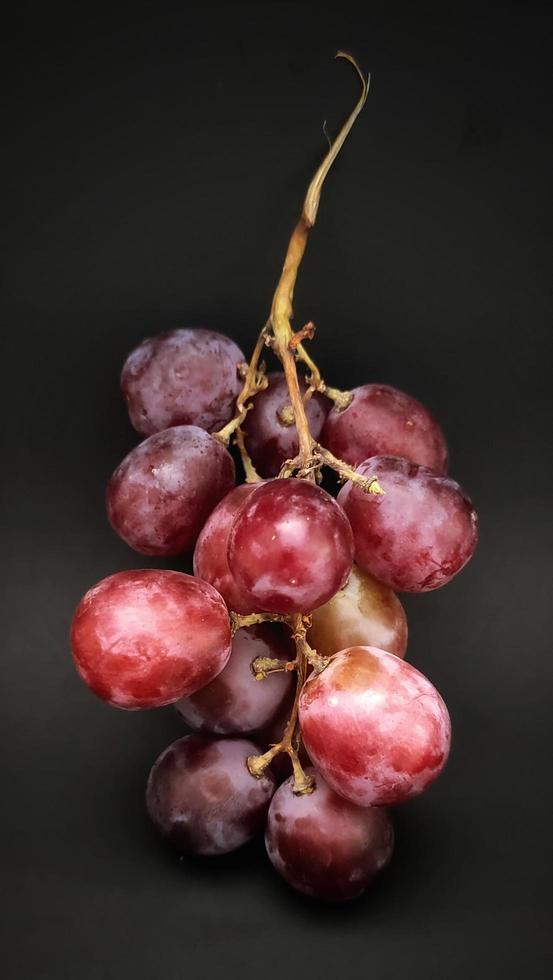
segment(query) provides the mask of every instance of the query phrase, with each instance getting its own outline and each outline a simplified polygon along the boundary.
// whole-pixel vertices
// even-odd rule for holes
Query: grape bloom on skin
[[[173,426],[194,425],[211,432],[218,430],[230,420],[234,413],[234,404],[242,386],[238,371],[239,364],[245,360],[243,353],[231,339],[217,332],[200,328],[182,328],[166,332],[145,340],[128,355],[121,374],[121,388],[133,427],[143,435],[148,436]]]
[[[296,479],[277,479],[260,485],[248,496],[238,512],[231,529],[228,550],[229,568],[237,584],[252,595],[261,610],[278,613],[291,613],[311,610],[323,604],[343,585],[351,569],[353,557],[353,538],[350,526],[342,509],[326,491],[312,484]]]
[[[291,886],[301,892],[324,901],[342,901],[355,898],[362,894],[380,871],[389,863],[393,850],[394,838],[391,820],[385,809],[372,807],[363,808],[353,805],[334,792],[312,766],[307,771],[317,780],[313,794],[299,796],[293,793],[293,778],[285,781],[274,794],[269,810],[265,839],[267,852],[274,867]]]
[[[258,749],[253,742],[243,739],[211,739],[197,734],[179,739],[162,752],[151,770],[146,789],[146,803],[149,816],[160,833],[179,851],[205,855],[225,854],[245,844],[263,825],[275,785],[272,773],[266,773],[260,780],[250,776],[246,766],[246,758]]]
[[[187,574],[165,570],[146,569],[119,572],[101,581],[87,592],[77,607],[71,629],[72,652],[78,673],[96,695],[116,707],[131,709],[159,707],[173,702],[205,686],[223,670],[231,652],[231,633],[227,609],[220,595],[208,584]]]
[[[386,455],[402,457],[418,464],[426,466],[441,474],[447,471],[448,452],[445,438],[437,422],[424,406],[413,397],[388,385],[378,384],[367,384],[352,390],[352,401],[346,410],[338,411],[333,407],[327,418],[322,438],[323,444],[329,448],[334,455],[354,467],[369,457]]]
[[[112,527],[127,544],[139,553],[154,556],[174,556],[192,548],[206,519],[214,507],[235,483],[235,468],[231,455],[223,445],[199,427],[186,425],[170,428],[149,437],[132,450],[113,473],[107,488],[107,512]]]
[[[201,531],[196,544],[193,562],[195,575],[213,585],[223,597],[230,611],[244,614],[259,611],[255,598],[243,587],[239,586],[231,572],[228,562],[228,545],[230,533],[234,520],[242,504],[255,488],[256,484],[241,484],[230,491],[212,512]]]
[[[428,679],[408,663],[391,654],[372,647],[353,647],[338,653],[323,672],[307,681],[300,697],[299,709],[302,734],[309,757],[331,787],[341,796],[360,806],[396,805],[419,794],[439,775],[448,758],[451,735],[449,714],[443,700]]]

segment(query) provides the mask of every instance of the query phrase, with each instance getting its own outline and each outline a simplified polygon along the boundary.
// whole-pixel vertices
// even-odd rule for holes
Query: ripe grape
[[[220,595],[208,584],[186,574],[165,570],[146,569],[120,572],[104,579],[86,593],[78,606],[72,623],[71,640],[74,659],[80,676],[97,696],[115,706],[130,709],[159,707],[191,694],[210,682],[225,666],[231,652],[231,635],[228,612]]]
[[[299,796],[292,793],[293,777],[283,783],[276,792],[270,805],[265,839],[268,855],[274,867],[293,888],[308,895],[327,901],[342,901],[355,898],[362,894],[381,869],[389,863],[392,855],[394,838],[391,820],[385,809],[372,807],[362,808],[354,805],[336,794],[314,768],[307,771],[316,778],[316,788],[312,794]]]
[[[277,479],[256,487],[243,503],[233,523],[230,535],[228,556],[230,570],[239,586],[247,589],[255,597],[259,608],[269,612],[290,613],[308,611],[323,604],[342,586],[351,569],[353,554],[352,533],[346,516],[334,499],[320,487],[298,479]]]
[[[237,368],[244,359],[242,352],[230,338],[214,331],[198,328],[169,331],[147,339],[129,354],[121,373],[121,389],[127,405],[132,426],[141,434],[150,435],[176,425],[195,425],[211,433],[221,428],[233,417],[235,400],[242,387]]]
[[[459,485],[451,478],[439,476],[431,470],[395,457],[377,456],[366,461],[357,468],[358,473],[368,478],[378,477],[385,495],[367,494],[359,487],[347,482],[337,498],[348,516],[354,533],[356,562],[379,581],[397,591],[420,592],[436,589],[450,581],[466,564],[474,552],[477,541],[477,516],[470,500]]]
[[[312,612],[312,625],[308,634],[309,643],[324,657],[329,657],[346,647],[360,645],[374,646],[403,657],[407,646],[407,621],[402,605],[395,594],[354,563],[348,581],[326,604]]]
[[[333,789],[343,797],[360,806],[397,804],[419,794],[439,775],[448,757],[451,736],[450,719],[444,702],[429,680],[406,661],[377,648],[356,646],[340,652],[321,673],[308,680],[300,697],[300,724],[307,751],[315,766]]]
[[[142,554],[160,556],[175,555],[193,547],[204,522],[215,506],[234,484],[235,470],[232,458],[224,446],[201,428],[194,426],[178,426],[150,436],[129,453],[112,475],[107,488],[107,510],[111,525],[125,542]]]
[[[268,373],[268,387],[258,393],[253,401],[243,426],[246,448],[258,472],[265,477],[276,477],[284,461],[297,457],[299,448],[298,436],[295,424],[286,424],[280,419],[281,410],[290,408],[290,397],[285,376],[282,372]],[[330,405],[329,400],[315,392],[305,404],[306,413],[311,434],[315,440],[319,439]],[[300,379],[300,390],[303,396],[307,389],[306,383]]]
[[[228,540],[233,521],[243,502],[256,486],[255,484],[242,484],[232,489],[221,501],[209,516],[198,538],[194,553],[194,574],[213,585],[221,594],[230,610],[242,614],[258,611],[255,600],[247,590],[237,585],[228,565]]]
[[[345,410],[339,411],[333,408],[327,418],[322,437],[322,443],[336,456],[352,466],[356,466],[368,457],[384,455],[403,457],[414,463],[426,466],[441,474],[447,472],[448,452],[444,436],[437,422],[421,403],[409,395],[390,386],[381,384],[368,384],[352,390],[353,400]]]
[[[243,739],[213,739],[193,734],[177,740],[162,753],[152,767],[146,788],[146,803],[149,816],[161,835],[180,851],[204,855],[224,854],[240,847],[262,827],[275,786],[271,773],[266,771],[260,779],[251,776],[246,765],[247,756],[258,754],[259,749],[253,742]]]
[[[251,732],[264,727],[270,723],[288,698],[293,683],[291,674],[285,671],[272,673],[260,681],[256,680],[251,668],[252,663],[258,656],[292,661],[295,656],[295,648],[289,630],[281,624],[264,623],[252,627],[239,629],[233,637],[231,656],[223,671],[210,683],[195,694],[178,702],[176,707],[190,727],[197,731],[225,735]]]

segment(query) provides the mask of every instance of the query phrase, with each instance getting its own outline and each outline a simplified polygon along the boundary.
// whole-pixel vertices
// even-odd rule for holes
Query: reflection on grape
[[[185,574],[171,571],[147,569],[120,572],[104,579],[86,593],[76,610],[71,631],[72,650],[78,672],[96,695],[115,706],[130,709],[159,707],[192,693],[210,682],[225,666],[231,652],[231,635],[227,609],[220,595],[208,584]]]
[[[402,606],[396,595],[387,587],[378,582],[354,563],[348,581],[326,604],[313,612],[311,628],[308,635],[309,644],[323,657],[329,657],[346,647],[360,645],[376,646],[401,657],[405,655],[407,640],[407,620]]]
[[[235,472],[232,457],[220,442],[197,426],[180,426],[165,430],[145,440],[129,453],[112,475],[107,490],[107,510],[111,525],[121,538],[135,550],[143,554],[155,556],[172,556],[192,548],[206,519],[215,506],[234,484]]]
[[[146,802],[149,815],[157,830],[179,851],[205,855],[223,854],[239,848],[262,827],[275,786],[272,774],[266,773],[259,780],[251,776],[246,765],[247,757],[260,751],[253,742],[243,739],[213,739],[198,735],[192,735],[177,740],[162,753],[151,770],[146,791]]]
[[[403,457],[414,463],[426,466],[441,474],[447,471],[448,452],[444,436],[438,424],[422,404],[411,396],[390,386],[381,384],[368,384],[352,390],[353,399],[347,409],[338,412],[334,407],[327,418],[322,438],[323,444],[336,456],[352,466],[356,466],[368,457],[385,455]]]
[[[312,767],[307,771],[316,777],[316,789],[311,795],[297,796],[292,792],[292,778],[284,782],[276,792],[270,805],[265,839],[268,854],[274,867],[292,887],[305,894],[327,901],[343,901],[359,896],[391,859],[394,839],[392,823],[385,809],[372,807],[362,808],[354,805],[336,794]]]
[[[443,700],[428,679],[407,662],[391,654],[372,647],[353,647],[339,653],[323,671],[306,682],[300,700],[300,720],[303,738],[310,758],[332,788],[343,797],[360,806],[398,804],[419,794],[439,775],[448,757],[451,733],[449,716]]]
[[[291,674],[286,672],[277,672],[270,674],[263,680],[256,680],[251,668],[252,662],[259,657],[286,660],[294,660],[295,649],[290,632],[284,625],[264,623],[252,627],[239,629],[234,635],[231,656],[224,670],[209,684],[193,695],[178,702],[176,706],[188,725],[196,731],[226,735],[251,732],[263,728],[271,722],[289,696],[293,681]]]
[[[246,448],[258,472],[264,477],[276,477],[284,461],[297,457],[299,448],[297,430],[295,424],[286,424],[282,421],[280,413],[284,410],[290,410],[290,397],[285,377],[282,372],[268,373],[268,387],[258,393],[253,401],[253,408],[248,413],[243,427],[246,437]],[[330,405],[329,400],[315,392],[305,404],[306,413],[311,434],[315,440],[319,439]],[[300,390],[303,396],[308,388],[305,382],[300,380]]]
[[[384,491],[383,496],[364,493],[360,487],[347,482],[337,498],[349,517],[354,536],[356,562],[379,581],[400,592],[422,592],[435,589],[449,582],[466,564],[474,552],[477,541],[477,516],[470,500],[454,480],[439,476],[432,471],[399,458],[383,456],[370,458],[357,468],[358,473],[370,479],[377,476]]]
[[[237,368],[244,359],[242,352],[230,338],[216,332],[199,328],[173,330],[147,339],[131,352],[124,365],[121,376],[121,386],[132,425],[141,434],[150,435],[170,427],[180,425],[195,425],[212,433],[221,428],[233,417],[235,400],[242,387]]]
[[[236,516],[229,538],[229,567],[237,583],[253,595],[262,610],[279,613],[305,612],[323,604],[341,587],[350,571],[353,557],[353,543],[351,529],[345,514],[333,498],[318,486],[296,479],[278,479],[260,485],[249,495]]]
[[[256,601],[247,590],[237,584],[230,570],[228,562],[228,544],[230,532],[235,517],[243,502],[256,486],[255,484],[242,484],[232,489],[210,514],[198,538],[194,553],[194,573],[199,577],[211,583],[221,594],[230,610],[242,614],[258,611]]]

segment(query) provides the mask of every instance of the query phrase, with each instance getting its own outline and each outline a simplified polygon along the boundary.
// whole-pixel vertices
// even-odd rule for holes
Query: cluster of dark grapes
[[[467,495],[447,473],[447,446],[437,422],[417,400],[389,386],[369,383],[346,394],[327,387],[304,348],[313,325],[294,333],[289,324],[291,310],[290,267],[295,273],[317,210],[309,196],[292,239],[271,312],[249,365],[231,338],[203,329],[178,329],[146,340],[127,357],[120,382],[133,427],[145,438],[114,471],[107,489],[107,513],[113,529],[138,553],[166,557],[193,551],[194,574],[152,569],[119,572],[99,582],[81,599],[72,624],[72,648],[78,672],[95,694],[116,707],[139,710],[174,704],[191,731],[168,747],[153,765],[146,790],[147,809],[156,828],[181,852],[218,855],[239,847],[264,826],[267,852],[275,868],[298,891],[331,901],[357,897],[391,858],[394,833],[387,808],[419,794],[438,776],[447,759],[451,737],[448,710],[431,682],[405,660],[408,624],[396,592],[425,592],[446,584],[469,561],[477,542],[476,514]],[[336,499],[319,485],[323,464],[335,469],[344,484]],[[235,486],[235,462],[227,447],[232,438],[238,444],[247,481]],[[278,356],[285,371],[267,373],[258,358],[267,346]],[[310,369],[301,377],[296,372],[301,362]]]

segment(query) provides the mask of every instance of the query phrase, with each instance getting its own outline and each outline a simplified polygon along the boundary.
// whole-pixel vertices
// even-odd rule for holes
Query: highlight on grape
[[[179,328],[145,340],[126,358],[120,384],[133,428],[144,438],[115,469],[107,487],[107,514],[114,531],[136,552],[150,556],[193,554],[193,575],[158,568],[116,572],[92,587],[79,602],[72,624],[71,643],[77,672],[97,696],[115,707],[132,710],[174,705],[183,721],[183,735],[154,761],[146,789],[146,809],[156,830],[179,852],[212,855],[230,852],[264,831],[268,860],[295,890],[323,901],[343,901],[361,895],[391,860],[394,837],[390,809],[424,791],[441,772],[448,758],[452,730],[447,707],[432,683],[407,660],[407,619],[397,592],[422,593],[446,585],[469,561],[477,544],[477,515],[464,489],[447,474],[448,447],[437,421],[415,397],[375,381],[345,392],[326,383],[309,351],[315,324],[292,328],[292,301],[298,271],[311,229],[315,225],[323,183],[367,98],[369,82],[352,56],[339,50],[337,57],[351,63],[361,85],[360,96],[312,179],[290,241],[267,319],[248,362],[230,337],[198,327]],[[343,485],[336,497],[319,486],[326,467]],[[235,446],[244,477],[238,485],[231,446]]]

